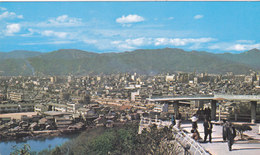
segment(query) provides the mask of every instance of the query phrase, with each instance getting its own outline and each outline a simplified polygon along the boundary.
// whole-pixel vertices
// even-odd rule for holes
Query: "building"
[[[10,100],[18,102],[23,100],[24,98],[24,97],[23,93],[14,92],[10,92],[8,95],[8,99],[10,99]]]
[[[67,103],[67,112],[77,113],[75,112],[81,107],[80,104],[74,103]]]

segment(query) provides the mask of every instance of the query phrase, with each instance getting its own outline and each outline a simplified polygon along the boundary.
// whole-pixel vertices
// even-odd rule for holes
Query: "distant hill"
[[[6,52],[0,52],[0,59],[22,59],[32,57],[38,56],[42,54],[41,52],[26,51],[22,50],[14,50],[16,51]]]
[[[16,51],[6,52],[0,52],[0,75],[12,76],[13,75],[33,75],[33,69],[30,65],[27,59],[28,58],[38,56],[42,54],[41,52],[37,52],[21,50],[14,50]]]
[[[101,54],[74,49],[63,49],[47,53],[33,52],[28,51],[21,54],[18,52],[17,56],[11,52],[8,52],[14,55],[4,59],[5,60],[0,59],[0,71],[3,71],[3,75],[30,75],[34,74],[41,75],[66,75],[71,74],[78,75],[82,75],[90,73],[111,73],[126,72],[149,73],[154,73],[178,71],[191,72],[195,70],[198,72],[219,73],[233,72],[237,74],[248,73],[250,69],[256,70],[260,70],[260,51],[255,49],[239,54],[232,54],[228,53],[220,54],[215,54],[207,52],[202,52],[194,51],[188,52],[181,49],[171,48],[166,48],[162,49],[142,49],[129,52],[113,53],[103,53]]]
[[[248,65],[254,68],[255,69],[260,70],[260,50],[258,49],[254,49],[238,54],[229,54],[231,53],[218,54],[218,57],[235,62],[239,62],[239,63]]]

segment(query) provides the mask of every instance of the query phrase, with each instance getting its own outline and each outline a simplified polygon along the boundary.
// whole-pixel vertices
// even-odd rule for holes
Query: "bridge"
[[[260,95],[243,95],[223,94],[215,94],[213,95],[200,95],[180,96],[162,96],[150,97],[146,99],[147,101],[152,102],[166,103],[173,104],[175,113],[178,115],[179,111],[179,101],[196,100],[202,101],[203,100],[209,100],[211,104],[211,116],[212,120],[216,120],[216,102],[219,100],[229,100],[236,101],[234,100],[241,101],[247,101],[251,103],[251,122],[254,123],[256,122],[256,114],[257,102],[260,101]]]

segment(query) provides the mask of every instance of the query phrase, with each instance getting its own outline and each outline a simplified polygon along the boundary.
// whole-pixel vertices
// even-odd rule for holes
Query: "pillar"
[[[211,100],[211,118],[212,120],[216,120],[216,100]]]
[[[256,121],[256,114],[257,102],[255,101],[251,101],[251,123],[255,123]]]
[[[179,101],[174,101],[173,105],[174,105],[175,118],[178,118],[179,116]]]
[[[199,100],[199,108],[202,109],[203,109],[204,103],[204,101],[203,100]]]

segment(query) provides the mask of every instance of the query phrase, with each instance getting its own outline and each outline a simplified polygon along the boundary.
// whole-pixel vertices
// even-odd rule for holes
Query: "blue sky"
[[[260,48],[260,2],[0,2],[0,51],[5,52],[16,50],[28,50],[46,52],[62,49],[78,49],[100,53],[107,52],[114,52],[131,51],[137,49],[153,49],[169,47],[170,48],[179,48],[190,51],[193,50],[214,52],[217,53],[227,52],[238,53],[255,48]]]

